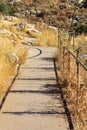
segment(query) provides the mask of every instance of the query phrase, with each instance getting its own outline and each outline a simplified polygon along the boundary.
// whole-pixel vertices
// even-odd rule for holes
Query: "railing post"
[[[79,54],[80,48],[78,48],[77,53],[77,64],[76,62],[77,66],[77,84],[78,88],[80,85],[79,80],[79,76],[80,70],[78,58],[79,58]]]
[[[73,49],[75,45],[75,33],[74,31],[73,38]]]
[[[76,96],[76,113],[78,116],[78,112],[79,108],[78,109],[79,105],[79,93],[80,85],[80,81],[79,76],[80,78],[80,65],[78,60],[79,56],[79,52],[80,48],[78,48],[77,53],[77,63],[76,61],[77,67],[77,83]],[[79,120],[75,121],[78,122],[78,121]]]
[[[65,56],[64,57],[65,53],[65,47],[63,45],[63,53],[62,57],[63,65],[63,71],[64,69],[64,68]]]
[[[61,36],[60,39],[60,55],[62,52],[62,47],[63,49],[62,43]]]
[[[60,37],[59,26],[58,28],[58,48],[60,52]]]
[[[68,52],[68,70],[70,76],[70,52]]]

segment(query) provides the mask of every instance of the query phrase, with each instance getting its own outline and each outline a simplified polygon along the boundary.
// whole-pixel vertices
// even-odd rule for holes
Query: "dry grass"
[[[64,50],[62,50],[64,54],[65,55],[61,54],[59,62],[60,62],[61,76],[62,90],[64,94],[64,97],[67,103],[67,105],[71,114],[72,122],[73,120],[74,130],[86,130],[87,128],[87,72],[80,64],[79,67],[79,78],[76,77],[78,77],[77,72],[78,72],[76,59],[71,55],[70,54],[66,48],[64,52]],[[87,48],[85,42],[87,37],[83,34],[76,37],[75,36],[74,49],[72,46],[72,41],[70,41],[71,46],[67,46],[69,45],[68,39],[68,35],[62,35],[62,41],[63,45],[68,47],[74,54],[76,53],[76,49],[80,47],[81,47],[81,54],[87,53]]]
[[[16,19],[11,22],[12,21],[8,21],[1,19],[0,20],[0,99],[7,90],[14,76],[16,75],[18,66],[23,63],[24,63],[25,59],[27,55],[27,50],[25,46],[21,44],[20,43],[21,40],[25,34],[25,33],[19,30],[19,31],[15,28],[13,26],[14,23],[18,23],[22,20],[18,19]],[[19,35],[20,37],[20,38],[18,37]]]
[[[62,89],[64,93],[64,97],[67,103],[67,105],[71,114],[72,119],[74,126],[74,130],[86,130],[87,128],[87,72],[84,68],[80,66],[79,84],[78,86],[77,82],[77,65],[75,60],[72,55],[71,57],[70,55],[70,59],[69,61],[69,56],[66,50],[66,54],[64,58],[62,59],[61,60],[61,66],[60,66],[62,74],[62,79],[61,81],[63,85],[63,89]]]
[[[73,36],[71,37],[70,38],[68,33],[64,34],[61,34],[61,38],[63,45],[68,47],[69,49],[73,50],[73,51],[75,54],[74,50],[78,48],[83,46],[83,43],[87,41],[87,37],[84,33],[80,35],[76,36],[73,38]]]
[[[80,35],[75,38],[75,46],[78,47],[82,44],[82,42],[86,40],[86,37],[84,33]]]
[[[17,45],[13,46],[13,45],[9,43],[8,44],[6,43],[2,43],[4,44],[0,44],[0,97],[5,93],[8,88],[10,83],[14,76],[15,74],[16,76],[17,70],[18,65],[24,63],[26,55],[27,55],[27,51],[25,47],[22,45]],[[14,55],[16,56],[14,60],[14,56],[13,58],[11,54],[9,57],[9,52]],[[18,60],[16,58],[17,56]]]
[[[40,25],[38,25],[37,29],[41,31],[41,33],[40,33],[36,36],[38,43],[39,46],[58,46],[58,32],[56,28],[50,27],[48,25],[44,24]]]

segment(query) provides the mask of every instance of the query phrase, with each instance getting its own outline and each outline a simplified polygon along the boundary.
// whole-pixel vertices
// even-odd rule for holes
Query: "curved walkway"
[[[36,47],[32,48],[31,46],[30,51],[30,53],[26,61],[26,62],[20,69],[19,75],[16,80],[14,84],[10,90],[0,112],[0,130],[69,130],[69,126],[66,114],[64,108],[57,82],[57,78],[55,71],[55,64],[53,58],[54,53],[55,55],[56,48],[52,47]]]

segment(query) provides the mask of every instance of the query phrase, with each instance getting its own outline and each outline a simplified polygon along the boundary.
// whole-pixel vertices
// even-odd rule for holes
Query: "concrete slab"
[[[0,120],[3,120],[1,121],[0,122],[0,130],[68,130],[68,126],[66,118],[61,116],[61,115],[38,115],[40,114],[36,115],[23,115],[19,114],[21,115],[15,115],[17,114],[13,115],[3,114],[4,115],[0,115]]]

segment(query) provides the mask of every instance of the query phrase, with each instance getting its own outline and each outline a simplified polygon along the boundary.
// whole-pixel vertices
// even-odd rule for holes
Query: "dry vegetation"
[[[41,46],[58,46],[58,33],[57,28],[52,27],[45,24],[41,24],[43,25],[39,25],[38,24],[37,29],[41,31],[42,32],[35,37],[37,37],[38,45]]]
[[[67,103],[69,110],[71,114],[72,119],[74,126],[75,130],[86,130],[87,128],[87,110],[86,112],[87,108],[87,74],[85,73],[87,73],[84,69],[83,70],[81,66],[80,69],[81,69],[80,71],[81,75],[80,73],[80,83],[78,86],[77,81],[77,77],[76,66],[77,68],[75,60],[73,58],[69,59],[71,60],[70,67],[70,71],[67,65],[68,63],[68,57],[66,57],[66,61],[64,61],[64,66],[65,66],[63,70],[62,69],[63,82],[62,80],[63,85],[63,89],[62,89],[64,93],[64,97]]]
[[[20,41],[20,37],[19,39],[18,35],[22,36],[19,34],[22,32],[19,32],[15,29],[12,28],[11,30],[12,22],[8,22],[4,20],[0,19],[0,98],[2,97],[5,92],[6,92],[12,81],[17,72],[17,70],[18,66],[22,64],[25,60],[25,58],[27,54],[27,50],[25,46],[19,43]],[[17,22],[20,21],[19,19]],[[15,31],[16,33],[13,32]]]
[[[27,52],[26,53],[26,48],[22,45],[17,45],[13,46],[9,43],[0,43],[0,97],[5,93],[9,86],[14,76],[16,75],[18,66],[24,62]]]
[[[77,68],[78,64],[73,56],[65,49],[65,51],[63,51],[64,55],[61,55],[60,62],[59,60],[60,64],[61,74],[61,78],[60,82],[62,83],[62,90],[64,94],[64,97],[67,103],[68,108],[71,114],[72,122],[73,120],[74,130],[86,130],[87,128],[87,72],[79,63],[79,73]],[[81,41],[84,41],[86,37],[85,37],[83,33],[81,36],[76,37],[75,42],[75,47],[74,49],[78,48],[79,46],[83,46],[82,45]],[[67,41],[66,39],[65,43]],[[74,51],[73,51],[74,53],[76,52]],[[78,75],[77,73],[78,71]]]

